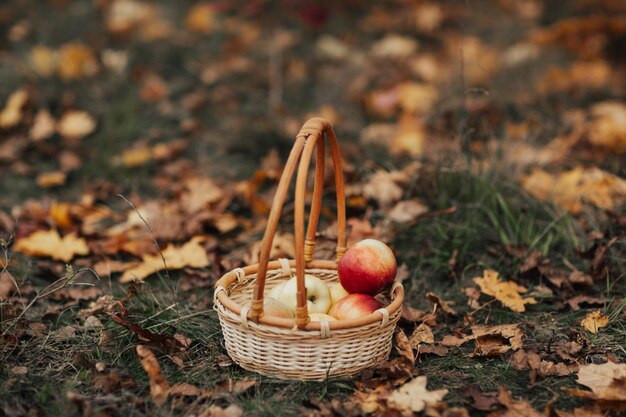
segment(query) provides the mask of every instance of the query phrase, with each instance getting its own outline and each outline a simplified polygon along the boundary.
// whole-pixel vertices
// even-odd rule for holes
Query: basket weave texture
[[[327,121],[316,118],[307,121],[299,133],[282,175],[270,214],[259,257],[259,263],[227,272],[215,285],[214,308],[218,313],[227,352],[235,362],[244,368],[265,375],[284,379],[321,380],[333,376],[353,375],[386,359],[390,352],[393,333],[400,316],[404,294],[401,284],[395,282],[388,292],[376,296],[385,306],[368,316],[349,320],[309,322],[304,274],[314,275],[330,286],[338,283],[337,264],[346,249],[345,216],[345,200],[339,147],[332,129]],[[326,135],[333,157],[337,193],[338,225],[337,261],[312,260],[315,236],[321,205],[325,147],[323,141]],[[269,253],[289,184],[298,163],[299,167],[296,185],[295,212],[295,239],[296,259],[269,261]],[[263,315],[263,292],[293,277],[297,277],[298,288],[296,318],[290,319]],[[304,234],[304,202],[306,179],[313,148],[317,148],[315,182],[310,216],[305,241]]]

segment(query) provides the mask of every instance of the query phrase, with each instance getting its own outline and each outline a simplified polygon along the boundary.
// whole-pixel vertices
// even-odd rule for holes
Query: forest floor
[[[342,2],[300,0],[229,2],[109,0],[6,0],[0,6],[0,416],[170,416],[310,415],[315,416],[390,415],[593,416],[624,415],[626,394],[626,7],[620,0],[543,2],[537,0]],[[385,241],[396,254],[406,299],[389,361],[353,377],[314,382],[282,381],[243,370],[228,357],[213,301],[213,284],[228,270],[255,263],[280,172],[301,124],[313,115],[329,119],[337,133],[345,163],[349,244],[368,237]],[[336,235],[334,182],[328,174],[315,257],[332,259]],[[271,258],[293,257],[293,199],[285,207]]]

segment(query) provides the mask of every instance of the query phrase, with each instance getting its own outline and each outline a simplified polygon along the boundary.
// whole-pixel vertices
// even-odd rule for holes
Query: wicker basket
[[[244,368],[261,374],[284,379],[322,380],[331,376],[351,375],[386,359],[390,352],[393,333],[400,315],[404,294],[401,284],[395,283],[388,292],[379,296],[386,306],[367,316],[349,320],[309,322],[304,274],[312,274],[330,284],[338,282],[337,264],[346,249],[346,226],[343,175],[340,151],[334,132],[326,120],[315,118],[306,122],[298,134],[280,180],[270,213],[260,252],[259,263],[230,271],[220,278],[215,285],[214,307],[218,313],[228,353],[234,361]],[[337,261],[312,260],[314,242],[321,206],[325,151],[325,135],[328,141],[333,159],[337,198],[338,232]],[[295,260],[281,259],[269,262],[270,251],[281,212],[296,165],[298,165],[295,193]],[[293,276],[297,276],[297,306],[295,319],[290,319],[263,315],[263,301],[264,289],[270,289]],[[304,223],[306,180],[314,148],[316,152],[315,180],[310,214],[305,240]]]

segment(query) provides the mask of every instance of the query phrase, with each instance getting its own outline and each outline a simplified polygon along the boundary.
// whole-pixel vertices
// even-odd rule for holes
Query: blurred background
[[[176,178],[200,174],[228,182],[250,178],[259,167],[260,161],[273,151],[283,160],[301,123],[314,114],[331,120],[345,149],[345,156],[357,174],[380,167],[398,168],[410,161],[430,161],[452,169],[460,163],[484,170],[500,164],[508,174],[522,174],[531,166],[575,165],[581,159],[624,175],[624,87],[626,51],[625,3],[616,0],[596,1],[576,0],[558,4],[533,0],[455,1],[313,1],[301,0],[228,2],[109,0],[9,0],[0,5],[1,44],[0,93],[3,108],[0,120],[0,207],[7,209],[30,198],[50,197],[77,200],[86,189],[102,198],[119,192],[155,196],[167,192]]]

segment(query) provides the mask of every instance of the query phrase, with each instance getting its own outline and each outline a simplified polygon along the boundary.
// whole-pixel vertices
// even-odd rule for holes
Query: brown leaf
[[[15,251],[24,253],[33,256],[47,256],[53,259],[68,262],[72,260],[76,255],[86,255],[90,252],[83,238],[76,237],[74,233],[61,237],[56,230],[49,230],[47,231],[39,230],[26,237],[18,239],[14,247]]]
[[[227,407],[223,408],[217,405],[211,405],[202,411],[197,417],[241,417],[244,415],[244,411],[236,404],[232,404]]]
[[[43,188],[48,188],[61,186],[65,184],[67,177],[67,173],[60,171],[54,171],[52,172],[48,172],[40,174],[37,178],[36,181],[39,186]]]
[[[410,337],[408,341],[410,345],[413,349],[419,349],[420,344],[434,344],[434,337],[431,329],[427,324],[422,323],[414,330]]]
[[[564,390],[576,396],[595,400],[614,401],[626,401],[626,364],[617,364],[612,362],[608,362],[600,365],[593,364],[581,365],[578,374],[577,382],[591,389],[591,391],[585,391],[569,389]]]
[[[598,407],[594,408],[587,406],[588,407],[574,408],[571,412],[559,410],[554,410],[558,417],[604,417],[607,415]]]
[[[382,170],[379,170],[372,174],[368,181],[363,187],[363,193],[365,197],[375,200],[383,207],[387,207],[399,200],[402,196],[403,192],[401,188],[396,184],[398,171],[390,172]]]
[[[429,208],[416,198],[412,200],[400,201],[387,213],[387,218],[396,223],[410,223],[414,221],[422,215],[428,212]]]
[[[498,397],[498,401],[506,408],[503,410],[494,411],[488,415],[491,417],[547,417],[547,414],[544,414],[537,411],[525,400],[514,400],[509,392],[503,387],[501,387]]]
[[[94,53],[92,49],[85,45],[80,43],[69,43],[62,46],[58,53],[58,63],[57,70],[60,77],[64,79],[76,79],[93,76],[98,72],[99,66]]]
[[[587,330],[592,333],[597,333],[599,329],[607,326],[609,322],[609,318],[602,314],[601,310],[597,310],[592,312],[589,312],[581,322],[581,325]]]
[[[597,207],[610,210],[619,207],[626,199],[626,180],[595,167],[589,168],[578,166],[571,170],[564,172],[557,176],[548,173],[539,169],[535,169],[529,175],[522,178],[522,187],[539,200],[551,201],[562,208],[576,214],[583,210],[585,201]]]
[[[87,112],[75,110],[71,110],[63,114],[63,115],[59,121],[57,127],[58,132],[64,137],[70,139],[80,139],[88,135],[94,131],[96,127],[96,123],[92,116],[87,113]]]
[[[44,109],[37,112],[35,117],[31,128],[29,133],[32,140],[36,142],[45,140],[52,136],[56,130],[56,122],[47,110]]]
[[[472,397],[473,401],[472,407],[478,410],[485,411],[489,411],[495,409],[499,403],[497,392],[483,392],[476,386],[471,386],[463,389],[463,394]]]
[[[171,244],[159,254],[153,255],[144,255],[140,264],[133,263],[129,264],[129,267],[120,278],[120,283],[127,283],[136,280],[142,280],[151,275],[164,269],[181,269],[187,267],[201,268],[209,266],[209,260],[205,250],[201,244],[205,239],[201,236],[196,236],[186,243],[179,247],[176,247]]]
[[[207,178],[192,178],[185,182],[185,191],[181,196],[181,204],[187,213],[194,213],[204,208],[211,204],[216,203],[223,199],[227,194],[211,180]]]
[[[457,315],[458,313],[451,307],[454,303],[455,302],[444,301],[439,297],[435,294],[433,292],[429,292],[425,295],[429,300],[438,306],[441,310],[447,314],[452,315]]]
[[[444,397],[448,392],[447,388],[433,391],[428,391],[427,386],[427,376],[420,376],[402,385],[402,386],[391,392],[387,399],[388,406],[399,411],[403,415],[410,416],[414,413],[423,411],[427,407],[431,407],[440,405]]]
[[[420,344],[417,351],[418,355],[425,354],[433,354],[440,357],[443,357],[448,355],[449,351],[445,346],[439,345],[430,345]]]
[[[403,331],[404,330],[398,329],[395,334],[395,338],[396,350],[400,356],[407,360],[411,364],[415,363],[415,358],[412,347],[406,335]]]
[[[474,278],[474,282],[478,284],[483,294],[493,296],[505,306],[516,312],[525,312],[525,304],[537,304],[536,300],[530,297],[522,298],[520,294],[526,293],[528,289],[511,281],[500,281],[498,278],[498,272],[491,270],[485,270],[483,276]]]
[[[16,288],[13,280],[9,272],[5,271],[0,274],[0,300],[4,300],[8,298],[8,297]]]
[[[149,348],[141,345],[136,345],[136,352],[146,373],[148,374],[150,381],[150,393],[153,400],[157,405],[161,405],[167,400],[169,388],[168,384],[165,378],[162,374],[160,366],[154,354]]]
[[[168,391],[169,395],[190,396],[200,396],[204,392],[197,387],[191,384],[182,382],[184,383],[177,383],[169,387]]]
[[[581,309],[580,304],[597,305],[604,305],[608,300],[604,298],[593,297],[585,295],[578,295],[571,298],[565,302],[571,307],[573,311],[578,311]]]
[[[4,107],[0,112],[0,128],[5,129],[11,128],[19,124],[22,118],[22,110],[29,98],[28,92],[24,89],[20,89],[13,92],[9,97]]]
[[[212,3],[206,3],[202,2],[197,4],[196,4],[189,9],[185,18],[185,26],[189,31],[205,34],[209,34],[213,32],[217,26],[216,9]]]

